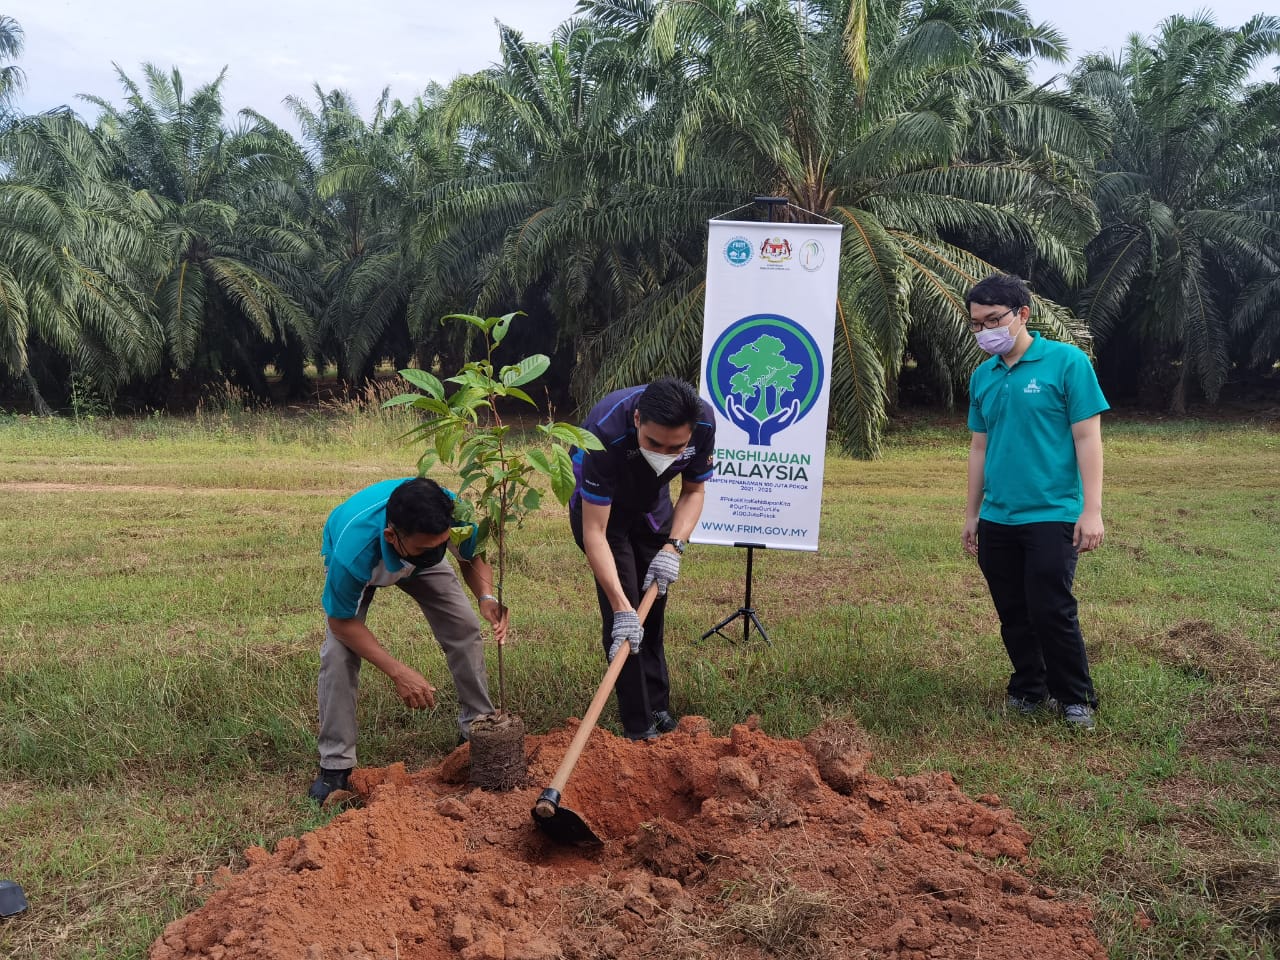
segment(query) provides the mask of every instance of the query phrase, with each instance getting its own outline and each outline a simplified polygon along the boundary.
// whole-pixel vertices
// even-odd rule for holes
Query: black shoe
[[[647,741],[656,740],[659,736],[659,731],[655,725],[652,725],[645,730],[638,732],[633,732],[624,730],[624,737],[632,741]]]
[[[323,804],[328,795],[337,790],[350,790],[349,781],[350,769],[329,770],[321,768],[318,776],[311,786],[308,793],[309,798],[319,804]]]
[[[665,734],[674,731],[678,726],[678,720],[666,710],[653,712],[654,725],[660,734]]]

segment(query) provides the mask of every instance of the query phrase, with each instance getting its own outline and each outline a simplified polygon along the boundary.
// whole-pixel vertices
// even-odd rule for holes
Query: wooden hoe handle
[[[551,782],[549,789],[559,793],[563,790],[579,758],[630,652],[630,644],[624,643],[615,656],[583,717],[574,737]],[[658,583],[654,582],[647,590],[637,611],[642,626],[657,596]]]

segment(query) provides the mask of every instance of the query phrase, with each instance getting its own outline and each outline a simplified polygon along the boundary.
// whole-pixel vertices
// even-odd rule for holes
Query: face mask
[[[640,448],[640,452],[646,461],[651,467],[657,475],[661,475],[679,458],[680,454],[673,454],[667,455],[661,454]]]
[[[448,544],[442,544],[435,547],[410,556],[400,555],[405,562],[419,568],[434,566],[443,560]]]
[[[975,336],[978,346],[984,351],[991,355],[1003,356],[1009,353],[1013,348],[1016,342],[1016,336],[1010,332],[1009,326],[1004,326],[978,332]]]
[[[396,555],[404,562],[419,568],[434,566],[443,560],[449,541],[447,540],[443,543],[435,547],[429,548],[418,553],[410,555],[403,552],[403,541],[397,533],[395,542],[398,546],[395,550]]]

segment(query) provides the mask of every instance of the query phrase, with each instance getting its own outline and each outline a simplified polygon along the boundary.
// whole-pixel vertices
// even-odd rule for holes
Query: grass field
[[[1271,425],[1107,423],[1106,547],[1081,559],[1076,587],[1102,709],[1096,732],[1076,736],[1056,722],[1010,720],[999,715],[1008,668],[983,578],[960,549],[967,436],[959,420],[937,420],[894,431],[879,463],[828,459],[820,552],[757,554],[754,601],[774,644],[696,640],[742,600],[744,554],[728,548],[692,547],[667,622],[676,711],[709,716],[719,732],[752,713],[772,735],[801,736],[825,716],[853,717],[872,735],[881,774],[950,769],[969,794],[998,793],[1035,836],[1031,866],[1046,883],[1093,898],[1099,935],[1114,958],[1274,958],[1280,955],[1280,548],[1280,431]],[[0,421],[0,877],[19,880],[33,905],[28,914],[0,924],[0,957],[138,959],[167,922],[201,903],[203,878],[220,865],[241,866],[241,849],[307,831],[325,819],[302,798],[314,769],[314,686],[321,635],[319,530],[329,509],[374,479],[413,473],[415,454],[395,441],[402,425],[387,414],[340,407],[291,417],[211,412],[190,420]],[[507,703],[536,732],[581,714],[601,674],[590,574],[558,509],[547,508],[520,531],[506,584],[516,638],[506,651]],[[395,651],[421,665],[441,691],[434,713],[405,711],[383,677],[367,669],[361,697],[361,763],[426,765],[454,744],[453,700],[440,653],[408,601],[396,595],[374,605],[370,625]]]

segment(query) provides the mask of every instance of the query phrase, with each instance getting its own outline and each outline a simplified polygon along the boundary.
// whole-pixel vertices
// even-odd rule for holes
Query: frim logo
[[[798,322],[777,314],[757,314],[745,317],[731,324],[721,333],[710,350],[705,377],[711,400],[720,413],[747,434],[750,446],[770,446],[772,438],[801,420],[814,406],[820,396],[825,374],[822,355],[811,335]]]
[[[1023,389],[1023,392],[1029,394],[1038,394],[1041,390],[1036,378],[1033,377],[1026,385]]]
[[[783,237],[770,237],[763,240],[759,253],[761,258],[768,263],[777,264],[789,261],[792,256],[792,249],[790,241]]]
[[[736,236],[727,241],[723,249],[724,257],[729,264],[736,267],[744,266],[752,259],[752,245],[745,237]]]

